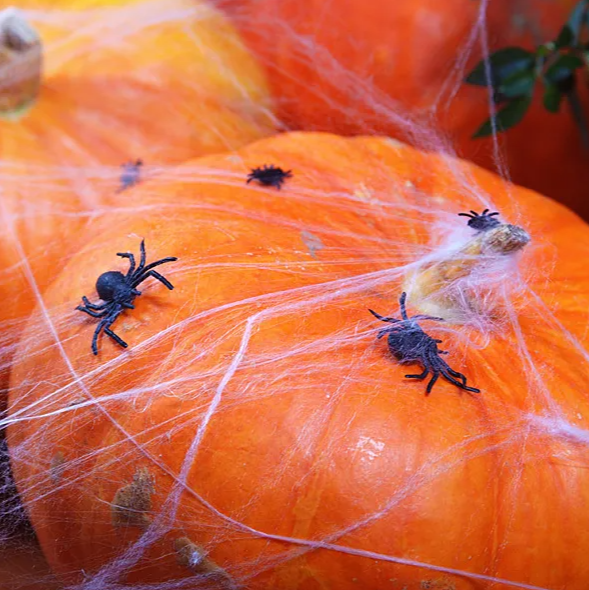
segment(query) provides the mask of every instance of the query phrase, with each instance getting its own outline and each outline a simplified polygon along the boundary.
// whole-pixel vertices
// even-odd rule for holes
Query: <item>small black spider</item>
[[[276,167],[272,164],[266,165],[252,169],[247,178],[247,184],[254,180],[258,181],[261,185],[268,186],[272,186],[280,190],[282,185],[287,179],[292,177],[292,170],[284,171],[281,167]]]
[[[495,227],[502,223],[494,217],[499,215],[499,212],[493,212],[489,213],[489,209],[486,209],[480,214],[472,210],[468,213],[460,213],[457,215],[471,218],[467,222],[468,226],[478,231],[486,231]]]
[[[142,293],[135,288],[149,277],[153,277],[165,285],[168,289],[173,290],[173,285],[163,276],[152,269],[164,263],[176,261],[177,257],[167,257],[146,265],[146,251],[143,239],[140,246],[140,264],[136,267],[135,256],[131,253],[117,253],[117,256],[129,259],[129,268],[126,275],[118,271],[107,271],[99,276],[96,283],[96,290],[103,303],[97,304],[91,303],[86,296],[82,297],[84,305],[80,305],[76,309],[100,320],[94,334],[92,342],[92,350],[94,354],[98,354],[97,340],[102,330],[124,349],[128,346],[119,336],[112,331],[110,327],[125,309],[134,309],[133,300]]]
[[[400,298],[400,308],[402,319],[382,316],[370,309],[369,310],[377,319],[394,324],[394,326],[382,329],[378,334],[379,339],[386,334],[390,351],[400,363],[407,364],[420,363],[424,369],[422,373],[405,375],[406,378],[424,380],[431,371],[432,376],[426,388],[426,395],[429,395],[440,375],[454,385],[464,390],[478,394],[480,390],[466,385],[467,378],[462,374],[452,369],[440,356],[448,352],[439,350],[437,345],[443,341],[433,338],[424,332],[416,320],[425,320],[444,321],[443,318],[422,315],[408,316],[406,309],[406,302],[407,294],[403,292]]]
[[[135,162],[131,161],[127,162],[122,165],[122,171],[119,179],[120,183],[118,191],[120,192],[135,185],[140,181],[141,171],[144,162],[139,158]]]

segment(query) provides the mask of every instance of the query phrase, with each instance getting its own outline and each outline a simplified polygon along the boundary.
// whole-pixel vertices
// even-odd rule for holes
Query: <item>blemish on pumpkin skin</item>
[[[316,259],[316,253],[321,250],[325,247],[320,238],[312,233],[307,231],[301,231],[301,237],[305,245],[308,249],[312,257]]]
[[[60,481],[62,479],[65,468],[65,458],[64,454],[60,450],[51,458],[50,469],[50,478],[53,483],[57,485]]]
[[[188,569],[194,573],[209,577],[222,584],[222,588],[229,590],[237,590],[238,587],[229,574],[222,568],[206,556],[206,552],[199,546],[191,541],[188,537],[181,537],[174,540],[174,549],[176,553],[176,560],[179,565]]]
[[[296,560],[296,564],[285,565],[276,569],[277,579],[277,586],[288,588],[305,588],[305,590],[333,590],[333,586],[330,581],[325,579],[325,573],[316,569],[307,563],[306,557],[301,556]]]
[[[127,319],[121,323],[121,327],[120,330],[126,333],[131,331],[137,328],[147,321],[149,321],[149,318],[144,318],[145,322],[137,320],[135,320]]]
[[[454,582],[447,577],[443,577],[435,580],[423,580],[420,585],[421,590],[457,590]]]
[[[118,489],[113,499],[111,507],[111,512],[112,522],[115,527],[136,527],[145,528],[151,523],[151,519],[148,514],[152,509],[151,497],[155,492],[155,479],[149,472],[148,468],[142,468],[137,470],[133,478],[133,482]]]

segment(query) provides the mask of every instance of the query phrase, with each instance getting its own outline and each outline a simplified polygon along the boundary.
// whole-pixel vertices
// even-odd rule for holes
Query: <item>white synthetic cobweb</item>
[[[460,367],[467,348],[483,360],[485,350],[501,330],[512,330],[516,340],[506,347],[507,362],[520,372],[513,380],[529,392],[530,405],[504,408],[512,418],[509,428],[490,424],[456,442],[446,417],[430,413],[431,429],[448,433],[448,446],[433,449],[422,465],[408,465],[403,477],[367,511],[335,523],[323,537],[281,534],[250,525],[248,509],[256,506],[264,490],[255,490],[249,502],[234,510],[223,510],[188,482],[215,419],[252,404],[279,403],[282,396],[303,399],[300,406],[293,401],[292,416],[300,416],[301,427],[265,485],[286,485],[300,458],[309,459],[309,470],[295,482],[302,487],[336,460],[338,445],[346,445],[356,417],[352,415],[341,432],[329,432],[329,424],[341,401],[358,389],[365,392],[366,408],[371,402],[370,386],[379,380],[361,367],[373,363],[377,327],[367,319],[333,324],[331,331],[316,336],[292,326],[292,315],[312,323],[318,312],[351,318],[356,298],[371,292],[381,294],[421,265],[445,259],[465,244],[471,234],[443,202],[432,206],[415,191],[415,200],[397,200],[396,178],[390,180],[390,192],[359,194],[343,188],[337,193],[305,188],[281,198],[354,216],[377,210],[382,224],[393,227],[420,215],[426,238],[368,232],[368,227],[343,227],[318,215],[314,223],[211,201],[198,190],[212,183],[229,188],[243,186],[243,175],[198,166],[176,169],[150,162],[152,178],[142,179],[147,194],[171,182],[190,184],[199,198],[190,207],[210,217],[233,215],[260,228],[267,224],[313,236],[314,249],[320,244],[332,254],[331,263],[320,262],[321,250],[300,265],[285,261],[218,253],[212,246],[203,259],[185,257],[162,272],[177,286],[195,277],[193,297],[166,328],[141,341],[132,341],[132,355],[120,354],[81,374],[69,353],[69,341],[59,336],[73,323],[82,321],[73,309],[78,302],[50,308],[34,277],[34,253],[28,253],[20,237],[14,234],[20,267],[37,304],[36,318],[19,349],[41,357],[49,348],[60,363],[55,384],[22,378],[13,392],[26,401],[0,421],[2,427],[31,424],[33,434],[11,451],[21,464],[39,465],[50,456],[41,446],[53,424],[65,440],[95,420],[108,424],[116,435],[51,466],[54,485],[49,493],[36,477],[19,483],[39,505],[69,489],[79,489],[109,509],[118,507],[116,500],[99,497],[86,479],[95,466],[106,487],[133,485],[108,476],[126,462],[136,463],[138,455],[156,476],[154,484],[136,474],[135,487],[145,490],[166,478],[173,483],[139,535],[127,538],[115,558],[80,573],[75,588],[103,590],[127,587],[138,589],[248,588],[255,578],[309,554],[327,551],[372,564],[394,564],[423,572],[431,588],[452,589],[451,581],[470,582],[473,587],[557,590],[490,573],[446,566],[396,553],[355,547],[355,534],[395,512],[408,501],[481,457],[544,437],[547,449],[536,461],[579,462],[574,448],[587,448],[589,436],[584,415],[577,426],[555,398],[552,388],[559,378],[577,388],[587,374],[586,332],[589,325],[584,297],[579,293],[578,326],[573,329],[568,314],[564,321],[537,292],[550,268],[516,270],[514,261],[493,265],[493,294],[480,292],[483,307],[485,298],[502,300],[508,312],[500,323],[471,316],[470,332],[452,325],[434,327],[451,352],[451,366]],[[38,167],[21,172],[23,183],[32,193],[67,184],[77,187],[81,209],[49,211],[66,226],[72,221],[157,214],[171,227],[180,205],[163,197],[140,207],[125,204],[125,192],[116,203],[101,198],[118,184],[120,168],[92,166]],[[198,571],[181,579],[125,585],[126,573],[152,559],[150,551],[173,531],[180,535],[198,521],[208,542],[192,552],[189,562],[195,567],[223,541],[258,540],[269,545],[230,569],[230,580],[212,571]],[[284,278],[284,287],[202,308],[198,278],[248,268]],[[396,120],[421,148],[448,151],[448,140],[374,90],[369,80],[350,75],[345,91],[368,100],[377,116]],[[569,378],[559,375],[520,326],[520,314],[544,323],[576,362]],[[26,522],[9,476],[5,449],[1,448],[0,486],[4,496],[0,518],[2,544],[21,539]],[[464,75],[467,54],[479,46],[487,53],[485,14],[488,2],[480,2],[479,18],[458,60],[448,87],[431,110],[440,109]],[[493,206],[492,196],[481,192],[472,178],[448,158],[447,166],[463,202],[478,210]],[[172,364],[163,358],[148,377],[136,368],[132,359],[146,357],[160,346],[181,350]],[[355,450],[366,464],[378,461],[388,446],[376,436],[359,438]],[[514,469],[513,488],[505,493],[505,512],[514,511],[526,467],[519,459],[496,469]],[[381,269],[366,271],[367,259],[328,244],[361,241],[369,252],[372,247]],[[310,407],[308,385],[333,372],[342,375],[337,387],[315,392],[322,404]],[[178,447],[183,460],[173,467],[156,452],[163,439],[173,444],[188,432],[191,436]],[[268,324],[285,323],[285,340],[270,350],[260,341]],[[2,325],[7,344],[2,347],[4,367],[15,349],[10,336],[24,328],[24,318]],[[404,382],[394,393],[403,405],[423,392],[423,384]],[[149,411],[163,399],[179,404],[178,411],[154,422]],[[45,214],[33,198],[23,217],[31,227],[43,223]],[[125,373],[125,380],[108,395],[96,394],[110,376]],[[398,316],[397,297],[381,298],[379,312]],[[351,346],[361,351],[351,364],[338,363],[338,354]],[[3,233],[14,233],[17,219],[2,208]],[[219,222],[219,233],[240,240],[239,227]],[[489,372],[510,369],[481,361],[481,368],[468,382]],[[302,42],[301,59],[310,59],[322,49]],[[104,39],[115,46],[125,38],[115,26]],[[68,251],[52,262],[57,274],[68,262]],[[496,140],[495,157],[506,177],[509,173]],[[0,176],[15,175],[11,162],[1,162]],[[355,272],[340,277],[330,266],[346,265]],[[299,275],[307,280],[304,286],[288,287],[288,279]],[[145,284],[145,293],[161,294],[160,285]],[[50,514],[44,526],[51,528],[62,516]],[[147,11],[144,21],[133,20],[134,26],[153,25]],[[469,279],[474,290],[483,278],[475,274]],[[271,23],[287,34],[289,23]],[[124,414],[137,416],[140,431]],[[456,404],[472,403],[469,398],[456,396]],[[320,445],[327,432],[332,439],[325,448]],[[36,400],[34,394],[39,388],[49,392]],[[268,431],[278,430],[287,426],[267,424]],[[128,23],[127,11],[121,11],[120,23]],[[85,336],[89,340],[94,326],[89,322]],[[433,396],[451,394],[434,388]],[[345,115],[346,105],[332,105]],[[299,369],[289,361],[302,358]],[[93,244],[98,256],[104,244]],[[46,17],[59,21],[59,11]],[[526,225],[526,218],[508,220]],[[289,385],[281,393],[276,384]],[[278,542],[283,550],[269,550]],[[102,348],[113,344],[102,338]],[[0,269],[8,277],[12,268]],[[48,348],[38,349],[37,339]]]

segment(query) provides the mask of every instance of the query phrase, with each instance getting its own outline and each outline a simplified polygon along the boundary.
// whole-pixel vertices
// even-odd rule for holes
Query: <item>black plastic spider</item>
[[[284,171],[281,167],[276,167],[272,164],[266,165],[252,169],[247,178],[247,184],[254,180],[265,186],[272,186],[280,190],[282,185],[287,179],[292,177],[292,170]]]
[[[454,385],[464,390],[478,394],[480,390],[466,385],[467,378],[462,374],[452,369],[440,356],[448,352],[439,350],[437,345],[443,341],[433,338],[424,332],[416,320],[425,320],[444,321],[443,318],[422,315],[408,316],[406,309],[406,302],[407,294],[403,292],[399,300],[402,319],[382,316],[370,309],[369,310],[377,319],[396,325],[380,330],[378,334],[379,339],[386,334],[389,350],[401,364],[420,363],[424,369],[422,373],[405,375],[407,379],[425,379],[431,371],[432,376],[426,388],[426,395],[429,395],[440,375]]]
[[[138,158],[135,162],[129,161],[122,165],[122,170],[119,181],[120,181],[120,186],[117,192],[120,192],[135,185],[140,181],[141,169],[143,165],[143,161]]]
[[[489,209],[486,209],[480,214],[472,210],[468,213],[460,213],[457,215],[471,218],[467,222],[468,226],[478,231],[486,231],[495,227],[502,223],[494,217],[499,215],[499,212],[493,212],[489,213]]]
[[[173,285],[163,276],[152,269],[164,263],[176,261],[177,257],[167,257],[146,265],[146,251],[143,239],[140,246],[140,261],[137,267],[134,255],[130,253],[117,253],[117,256],[130,259],[129,268],[126,275],[118,271],[107,271],[99,276],[96,283],[96,291],[104,303],[96,304],[90,302],[86,296],[82,297],[84,305],[80,305],[76,309],[100,320],[93,336],[92,345],[93,354],[98,355],[97,340],[102,330],[117,343],[125,349],[128,345],[119,336],[112,331],[110,327],[125,309],[134,309],[133,300],[142,293],[135,288],[149,277],[153,277],[165,285],[169,290],[173,290]]]

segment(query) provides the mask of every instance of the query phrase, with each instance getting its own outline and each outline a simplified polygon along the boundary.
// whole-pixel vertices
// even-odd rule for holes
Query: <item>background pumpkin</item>
[[[194,156],[232,148],[272,132],[268,93],[263,73],[226,19],[206,2],[186,0],[107,2],[100,1],[48,2],[21,1],[22,15],[3,12],[0,81],[0,104],[4,110],[0,122],[0,290],[3,303],[0,315],[3,351],[9,352],[18,328],[18,320],[28,314],[38,296],[70,254],[77,233],[100,207],[122,207],[125,196],[119,193],[122,163],[143,159],[142,178],[163,166]],[[38,96],[32,97],[37,88],[41,51],[43,64]]]
[[[251,589],[454,588],[534,587],[584,590],[589,576],[589,473],[586,329],[589,294],[582,278],[589,247],[589,228],[566,209],[537,194],[510,185],[470,164],[423,153],[388,139],[294,133],[261,141],[237,152],[191,161],[128,192],[126,212],[105,212],[93,222],[85,244],[42,297],[48,316],[32,315],[18,349],[11,377],[8,440],[17,484],[50,565],[69,582],[80,581],[80,568],[97,584],[175,583]],[[398,295],[421,264],[453,261],[467,265],[461,249],[479,238],[455,213],[492,204],[507,221],[521,220],[534,238],[516,271],[512,257],[476,256],[477,268],[460,287],[462,299],[482,293],[494,316],[471,312],[465,324],[428,324],[427,332],[443,339],[449,362],[483,392],[469,397],[442,380],[427,399],[424,384],[404,379],[407,370],[391,359],[366,308],[398,316]],[[91,355],[90,340],[96,325],[72,309],[84,294],[95,300],[93,285],[103,271],[128,267],[115,253],[136,250],[145,237],[149,261],[172,255],[180,258],[162,271],[177,287],[171,292],[155,281],[113,327],[131,345],[127,353],[103,337],[98,358]],[[244,183],[248,168],[271,162],[294,172],[281,191]],[[428,302],[417,297],[408,301],[411,314]]]
[[[512,45],[532,47],[555,38],[577,0],[494,0],[490,1],[452,0],[441,2],[434,0],[339,0],[326,3],[322,0],[219,0],[218,4],[230,14],[246,41],[268,70],[279,114],[290,128],[321,130],[344,134],[383,133],[406,140],[428,150],[456,150],[459,155],[491,169],[506,165],[513,181],[553,197],[589,218],[589,203],[584,190],[589,182],[589,154],[582,144],[580,133],[565,107],[558,116],[547,112],[542,105],[541,92],[523,122],[500,138],[502,160],[497,161],[491,139],[471,139],[472,135],[489,116],[488,93],[483,89],[462,84],[464,77],[485,54],[479,32],[484,30],[489,51]],[[581,88],[585,104],[589,104],[585,88]]]
[[[38,33],[43,47],[43,71],[39,96],[19,118],[5,108],[4,118],[18,118],[17,124],[5,120],[2,124],[3,147],[1,155],[4,160],[31,160],[37,157],[45,164],[48,150],[57,165],[89,167],[98,164],[121,165],[124,161],[140,157],[149,162],[162,164],[239,146],[272,131],[272,117],[265,78],[231,26],[221,14],[205,1],[178,0],[162,1],[129,0],[115,3],[109,1],[47,2],[25,0],[18,5],[32,28]],[[5,102],[10,92],[7,81],[3,81],[1,97]],[[8,57],[16,62],[11,71],[18,69],[18,50],[12,50]],[[27,103],[26,96],[12,97],[14,103]],[[4,36],[5,53],[11,38]]]

